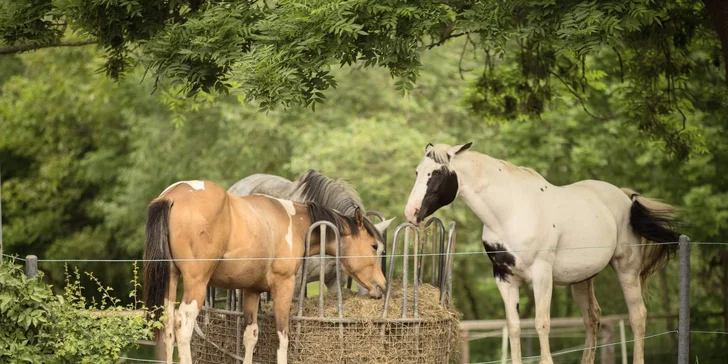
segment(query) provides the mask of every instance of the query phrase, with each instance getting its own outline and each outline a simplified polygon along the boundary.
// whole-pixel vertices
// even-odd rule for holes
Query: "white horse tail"
[[[677,253],[678,244],[669,244],[677,242],[680,235],[676,230],[676,226],[679,222],[677,218],[677,208],[659,200],[643,196],[628,188],[620,188],[632,201],[630,212],[630,224],[635,234],[641,237],[646,244],[641,246],[642,255],[640,277],[643,289],[648,278],[658,270],[664,267],[669,260]]]

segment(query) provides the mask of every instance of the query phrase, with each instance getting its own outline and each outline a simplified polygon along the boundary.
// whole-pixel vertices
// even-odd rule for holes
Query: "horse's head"
[[[425,149],[424,157],[415,170],[416,178],[415,183],[412,189],[404,212],[407,219],[410,223],[417,225],[440,208],[453,202],[457,196],[460,186],[456,171],[452,168],[451,163],[458,155],[471,147],[472,142],[462,145],[451,146],[444,144],[433,145],[429,143]]]
[[[375,224],[366,219],[361,209],[357,207],[353,218],[343,232],[341,239],[341,248],[342,264],[344,272],[352,277],[364,288],[371,297],[381,298],[386,289],[386,280],[382,272],[379,258],[384,250],[384,242],[382,235],[394,218]]]

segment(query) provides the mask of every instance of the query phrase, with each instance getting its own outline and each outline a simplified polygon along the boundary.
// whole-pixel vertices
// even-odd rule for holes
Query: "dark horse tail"
[[[147,308],[151,311],[151,318],[158,319],[163,311],[164,300],[167,295],[170,278],[170,261],[171,257],[169,245],[169,216],[173,201],[165,199],[159,199],[151,203],[148,208],[148,213],[146,227],[146,236],[144,258],[144,290],[143,299]],[[164,260],[162,261],[148,261],[150,260]]]
[[[678,247],[677,241],[680,235],[676,230],[679,222],[676,215],[677,209],[673,206],[655,199],[642,196],[629,188],[622,188],[623,192],[629,196],[632,201],[630,213],[630,224],[635,234],[647,241],[641,246],[642,256],[640,278],[643,289],[648,278],[658,270],[664,267],[671,258],[676,254]]]

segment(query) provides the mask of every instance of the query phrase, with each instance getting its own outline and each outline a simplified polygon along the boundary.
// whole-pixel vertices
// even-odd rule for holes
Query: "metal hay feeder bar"
[[[323,221],[314,223],[307,232],[304,256],[309,256],[312,234],[319,228],[322,247],[329,231],[333,230],[337,248],[336,266],[337,292],[336,312],[325,311],[324,282],[324,264],[319,272],[319,294],[316,309],[304,310],[306,298],[306,275],[302,274],[299,282],[298,305],[290,319],[288,363],[417,363],[446,363],[458,359],[454,352],[459,346],[452,343],[459,338],[457,319],[452,317],[437,319],[420,317],[420,301],[419,292],[425,273],[430,272],[429,284],[439,289],[438,304],[450,308],[452,259],[455,234],[455,223],[451,222],[446,230],[442,220],[432,217],[419,228],[409,223],[399,224],[392,237],[391,250],[385,239],[385,252],[389,252],[388,267],[386,253],[382,255],[382,271],[386,270],[387,284],[379,317],[346,316],[343,291],[341,281],[340,234],[333,224]],[[198,318],[192,345],[193,362],[198,363],[242,363],[243,352],[242,337],[245,328],[241,290],[226,290],[223,298],[221,290],[209,286],[202,314]],[[258,317],[259,337],[253,358],[254,363],[276,363],[278,340],[273,315],[259,312]],[[401,314],[391,317],[392,281],[395,271],[395,261],[402,256],[402,301]],[[412,301],[409,300],[408,277],[412,279]],[[398,240],[403,240],[401,254],[397,253]],[[303,259],[300,269],[305,272],[307,259]],[[223,303],[225,308],[215,308],[215,303]],[[371,211],[366,214],[381,217],[379,213]],[[325,250],[321,249],[321,258],[326,257]],[[409,259],[414,261],[410,268]]]

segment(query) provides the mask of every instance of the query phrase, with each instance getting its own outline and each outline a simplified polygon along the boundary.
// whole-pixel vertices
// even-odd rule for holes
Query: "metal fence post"
[[[36,276],[38,271],[37,266],[37,257],[34,255],[29,255],[24,259],[26,259],[25,264],[25,273],[27,278],[32,278]]]
[[[2,238],[2,192],[1,194],[2,188],[2,179],[0,175],[0,264],[2,264],[3,243]],[[1,172],[0,170],[0,174],[1,176]]]
[[[684,235],[679,236],[679,308],[678,331],[678,364],[689,364],[690,318],[690,239]]]

